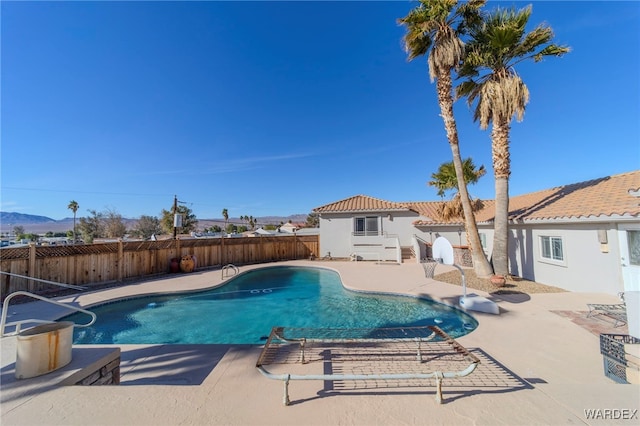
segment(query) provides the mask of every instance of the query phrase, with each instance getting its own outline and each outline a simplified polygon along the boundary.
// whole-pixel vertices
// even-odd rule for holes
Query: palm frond
[[[427,182],[428,185],[434,187],[438,190],[437,195],[444,198],[446,191],[453,190],[458,191],[458,182],[454,162],[450,161],[441,164],[436,172],[431,175],[431,181]],[[462,161],[463,177],[465,184],[476,184],[480,178],[486,174],[486,171],[483,164],[477,170],[472,159],[470,157]]]
[[[450,73],[451,69],[456,69],[461,63],[465,53],[465,46],[459,36],[466,32],[466,28],[481,22],[479,8],[485,4],[487,0],[473,0],[461,4],[456,0],[419,0],[419,5],[408,13],[405,17],[398,19],[398,23],[406,26],[406,32],[403,38],[403,44],[409,61],[428,53],[428,63],[431,82],[442,71]]]
[[[547,46],[538,53],[533,56],[536,63],[542,60],[544,56],[556,56],[560,57],[569,52],[572,50],[567,46],[560,46],[553,44]]]
[[[464,61],[458,72],[458,78],[467,79],[456,88],[456,98],[466,97],[470,107],[475,103],[474,120],[479,122],[481,128],[486,129],[492,121],[498,120],[509,122],[514,116],[519,122],[523,119],[526,105],[529,100],[529,90],[515,71],[514,66],[521,61],[531,59],[538,62],[545,56],[561,56],[569,51],[568,47],[549,44],[553,38],[553,30],[544,23],[527,33],[525,29],[533,9],[529,6],[520,10],[500,8],[485,16],[482,23],[471,28],[472,40],[467,44]]]
[[[464,214],[461,197],[460,193],[456,193],[449,201],[443,202],[436,207],[436,213],[441,221],[445,222],[449,222],[457,219],[464,220],[465,215]],[[484,202],[479,199],[472,199],[471,202],[472,211],[476,212],[480,210],[484,207]]]

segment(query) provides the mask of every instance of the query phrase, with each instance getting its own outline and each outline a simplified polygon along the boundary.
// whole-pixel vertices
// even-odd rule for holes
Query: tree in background
[[[39,235],[34,233],[26,233],[28,234],[23,234],[20,236],[20,240],[27,240],[30,242],[37,242],[39,238]]]
[[[21,239],[18,237],[25,234],[25,229],[23,226],[19,225],[13,227],[13,233],[15,237],[16,240]]]
[[[319,225],[319,217],[318,213],[313,212],[309,214],[308,213],[306,220],[305,226],[311,228],[317,228]]]
[[[154,216],[141,215],[136,224],[132,232],[137,236],[146,240],[151,238],[153,234],[154,235],[160,234],[162,232],[162,228],[160,222],[158,218]]]
[[[235,224],[231,223],[230,223],[226,225],[225,232],[228,234],[232,234],[236,233],[237,229],[237,227]]]
[[[122,238],[126,233],[126,226],[123,219],[122,215],[112,208],[107,209],[103,212],[104,230],[104,237],[109,238]]]
[[[490,276],[492,269],[483,251],[471,203],[464,180],[456,121],[453,112],[453,89],[451,73],[458,68],[465,55],[464,43],[460,37],[466,33],[468,26],[473,25],[480,19],[480,8],[485,4],[486,0],[474,0],[458,5],[457,0],[419,0],[420,4],[398,22],[406,26],[406,33],[403,39],[405,50],[408,54],[409,61],[427,54],[429,74],[432,82],[435,78],[438,101],[445,129],[452,154],[465,221],[465,229],[468,235],[474,269],[478,276]]]
[[[222,230],[222,228],[218,225],[212,225],[208,230],[208,232],[217,233],[221,232]]]
[[[68,237],[68,233],[63,232],[59,232],[47,231],[44,235],[44,237],[49,238],[64,237]]]
[[[75,244],[77,240],[76,237],[76,214],[79,208],[79,205],[77,201],[73,200],[71,200],[68,205],[67,208],[71,210],[73,213],[73,243]]]
[[[426,183],[437,189],[437,195],[444,199],[447,191],[455,191],[450,200],[441,204],[438,208],[438,213],[442,221],[449,221],[456,218],[464,219],[464,210],[462,206],[456,173],[453,162],[447,162],[440,165],[437,172],[431,175],[432,180]],[[474,184],[487,173],[483,165],[476,169],[472,159],[468,158],[463,161],[463,174],[466,185]],[[483,207],[482,201],[478,199],[471,199],[472,210],[475,212],[479,210]]]
[[[102,238],[104,225],[103,224],[103,213],[93,210],[89,209],[90,216],[80,218],[78,227],[82,236],[83,241],[88,244],[91,244],[95,238]]]
[[[178,205],[176,213],[182,215],[182,222],[181,233],[185,233],[187,234],[195,231],[198,223],[196,216],[189,208],[183,205]],[[161,212],[161,217],[160,221],[163,232],[170,234],[174,233],[173,232],[174,219],[173,212],[163,209]]]
[[[226,232],[228,220],[229,216],[228,211],[225,207],[222,211],[222,215],[224,219],[224,228]]]
[[[466,79],[457,89],[458,96],[466,97],[470,106],[475,102],[474,121],[479,121],[481,129],[487,129],[491,123],[492,157],[495,182],[495,211],[492,261],[496,275],[509,276],[508,257],[508,226],[510,159],[509,139],[511,122],[514,116],[521,122],[529,99],[529,90],[513,67],[528,58],[538,62],[546,56],[561,56],[569,52],[569,47],[552,44],[553,32],[551,28],[543,24],[539,25],[529,33],[524,32],[532,11],[530,6],[521,10],[497,8],[480,22],[472,26],[471,40],[466,47],[467,53],[462,67],[459,72],[459,76]]]

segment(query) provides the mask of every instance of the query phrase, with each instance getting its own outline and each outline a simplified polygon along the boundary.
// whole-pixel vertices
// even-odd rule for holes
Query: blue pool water
[[[453,337],[464,335],[476,328],[477,323],[474,318],[461,311],[433,301],[403,296],[393,296],[348,291],[344,288],[337,273],[326,269],[295,267],[267,267],[242,274],[220,287],[202,292],[143,297],[103,305],[89,309],[97,314],[97,322],[89,328],[76,328],[74,332],[74,344],[108,343],[113,344],[172,344],[187,343],[262,344],[273,326],[329,328],[373,328],[407,326],[437,325]],[[86,315],[78,313],[64,319],[86,324]]]

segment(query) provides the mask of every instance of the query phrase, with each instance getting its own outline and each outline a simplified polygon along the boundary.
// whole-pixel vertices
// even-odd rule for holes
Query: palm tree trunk
[[[492,274],[492,268],[483,252],[475,218],[464,177],[456,123],[453,113],[452,82],[449,70],[441,70],[437,76],[436,85],[441,114],[444,124],[447,136],[452,152],[454,166],[458,183],[458,188],[464,213],[465,227],[468,236],[474,270],[477,276],[486,277]]]
[[[492,260],[495,274],[506,276],[509,274],[508,255],[508,232],[509,192],[510,160],[509,147],[509,140],[510,126],[508,121],[504,120],[496,120],[493,125],[492,134],[492,157],[495,181],[495,207],[494,230]]]

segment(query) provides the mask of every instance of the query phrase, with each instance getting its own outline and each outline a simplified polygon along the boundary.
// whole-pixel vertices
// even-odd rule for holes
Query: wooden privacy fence
[[[220,267],[230,263],[238,265],[309,258],[313,254],[317,256],[319,248],[319,235],[299,236],[294,234],[290,236],[269,236],[226,238],[183,239],[152,241],[128,241],[83,245],[55,246],[33,246],[17,248],[1,248],[0,253],[0,270],[8,273],[68,284],[85,286],[143,278],[170,272],[171,259],[189,255],[196,256],[196,269]],[[39,293],[51,291],[55,286],[23,278],[2,274],[1,296],[3,300],[9,293],[21,290]]]

